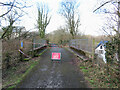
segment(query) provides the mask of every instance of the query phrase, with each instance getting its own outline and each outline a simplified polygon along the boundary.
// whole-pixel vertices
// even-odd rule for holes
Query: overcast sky
[[[27,0],[27,5],[32,5],[32,7],[28,8],[25,10],[28,14],[21,18],[21,20],[22,20],[20,24],[21,26],[25,26],[27,31],[28,30],[29,30],[35,27],[37,18],[37,4],[38,2],[42,2],[48,5],[50,11],[50,15],[52,16],[50,23],[47,27],[46,29],[46,33],[49,33],[53,31],[58,29],[60,26],[64,26],[65,25],[65,21],[64,17],[60,16],[60,13],[59,15],[58,11],[60,7],[60,2],[63,0],[29,0],[29,1]],[[99,14],[93,13],[93,10],[96,9],[96,8],[98,4],[98,0],[78,0],[80,4],[80,5],[78,9],[80,10],[78,10],[80,14],[80,20],[81,26],[79,28],[79,32],[81,32],[85,34],[95,35],[99,35],[103,34],[100,30],[102,26],[104,23],[104,16],[101,14]]]

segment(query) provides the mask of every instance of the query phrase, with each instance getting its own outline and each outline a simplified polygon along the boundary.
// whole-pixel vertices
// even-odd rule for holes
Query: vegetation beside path
[[[119,88],[120,83],[117,78],[111,78],[111,75],[109,74],[107,74],[107,69],[104,68],[97,65],[98,64],[93,64],[92,60],[89,59],[85,61],[79,57],[77,55],[74,61],[76,65],[80,68],[80,73],[81,71],[84,75],[86,82],[87,80],[91,88]],[[75,56],[76,54],[76,53],[71,51],[70,49],[66,48],[67,49],[73,53]]]
[[[115,78],[111,78],[111,75],[108,75],[106,74],[107,70],[105,69],[103,69],[97,65],[93,65],[91,60],[89,60],[86,62],[80,60],[78,64],[78,66],[83,73],[85,77],[85,78],[89,83],[92,88],[118,88],[119,84],[120,84],[119,81]]]
[[[2,87],[3,88],[15,88],[17,84],[19,84],[29,73],[39,62],[40,61],[40,57],[36,57],[34,58],[33,58],[29,60],[22,62],[21,62],[17,65],[14,67],[9,68],[5,73],[5,75],[3,77],[3,83],[1,84],[3,84]],[[37,56],[39,56],[43,54],[43,53],[47,51],[47,49],[46,49]]]

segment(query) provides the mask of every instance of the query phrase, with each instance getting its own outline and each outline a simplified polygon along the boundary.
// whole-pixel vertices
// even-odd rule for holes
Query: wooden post
[[[118,3],[118,33],[119,41],[120,43],[120,0]],[[119,42],[118,44],[118,54],[119,64],[120,62],[120,44]]]
[[[92,59],[94,65],[94,50],[95,40],[96,39],[92,38]]]
[[[23,61],[23,55],[20,51],[20,61]],[[21,49],[20,49],[21,51],[23,50]]]
[[[118,3],[118,33],[119,41],[120,43],[120,0]],[[118,64],[118,69],[120,72],[120,44],[119,42],[118,44],[118,61],[119,59]],[[120,82],[120,76],[119,78],[120,74],[119,72],[118,77],[118,78]],[[120,84],[119,84],[118,88],[120,88]]]
[[[2,40],[0,40],[0,69],[2,69]]]
[[[34,48],[35,50],[35,43],[34,45],[35,41],[35,31],[32,37],[32,57],[36,56],[35,55]]]
[[[34,57],[34,38],[32,38],[32,57]]]

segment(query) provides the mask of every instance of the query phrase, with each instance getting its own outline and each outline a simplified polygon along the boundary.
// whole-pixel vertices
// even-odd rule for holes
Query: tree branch
[[[94,12],[95,12],[102,7],[108,3],[112,2],[110,1],[112,0],[108,1],[99,6],[98,8],[93,11]]]
[[[14,6],[15,0],[14,0],[12,4],[13,5],[8,4],[11,6],[10,9],[5,13],[0,16],[1,17],[5,16],[7,14],[12,10],[13,6]]]

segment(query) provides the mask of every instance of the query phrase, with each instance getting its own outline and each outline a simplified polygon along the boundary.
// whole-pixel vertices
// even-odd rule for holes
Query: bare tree
[[[1,23],[0,25],[3,30],[3,33],[1,37],[1,39],[8,38],[6,39],[10,39],[12,33],[14,28],[17,28],[13,25],[20,20],[19,18],[23,16],[23,15],[28,13],[24,12],[24,9],[32,6],[27,6],[25,1],[23,0],[10,0],[6,1],[2,0],[4,1],[0,1],[0,9],[2,9],[1,13],[0,14],[0,22],[4,21],[9,23],[7,24],[9,25],[4,26],[3,27]]]
[[[31,6],[27,6],[25,1],[23,0],[9,0],[5,2],[4,0],[2,1],[0,1],[0,8],[4,10],[6,12],[0,13],[0,17],[4,17],[5,16],[11,12],[15,10],[19,10],[23,12],[24,12],[24,10],[22,9],[27,8]],[[4,9],[8,8],[7,9],[7,10]],[[26,13],[27,12],[25,12],[25,13]]]
[[[80,20],[79,15],[76,11],[78,9],[79,5],[79,3],[78,5],[76,1],[64,1],[61,3],[61,7],[60,14],[66,18],[66,22],[70,33],[71,34],[73,39],[74,39],[78,32],[78,28],[80,24]]]
[[[69,32],[63,27],[59,27],[58,29],[46,35],[47,38],[50,42],[58,44],[63,44],[68,43],[68,42],[71,38],[71,36]]]
[[[106,15],[106,13],[110,15],[110,18],[108,19],[109,21],[109,23],[105,25],[109,27],[106,28],[110,27],[108,28],[112,30],[110,32],[114,31],[116,33],[115,36],[115,38],[118,40],[117,43],[118,41],[117,45],[118,49],[117,51],[119,60],[120,62],[120,0],[110,0],[106,2],[103,2],[103,4],[101,4],[98,8],[93,11],[94,12],[95,12],[107,4],[109,4],[114,5],[115,9],[114,8],[114,12],[112,12],[108,10],[102,11],[105,13]],[[110,36],[111,36],[107,30],[108,29],[104,28],[102,29]],[[118,24],[117,25],[116,27],[114,23]]]
[[[120,0],[118,3],[118,13],[117,11],[118,17],[118,36],[119,40],[118,49],[118,57],[120,62]]]
[[[3,32],[2,37],[1,35],[1,39],[3,39],[7,37],[7,39],[10,39],[11,36],[15,27],[15,25],[14,27],[15,22],[19,21],[19,18],[23,16],[23,14],[18,15],[20,14],[16,13],[18,12],[17,11],[7,14],[6,20],[8,20],[8,26],[2,28]]]
[[[45,31],[48,24],[50,23],[51,17],[50,18],[48,17],[49,11],[49,9],[44,5],[41,6],[41,8],[39,4],[38,9],[38,14],[37,27],[39,29],[39,33],[41,38],[45,38]]]

